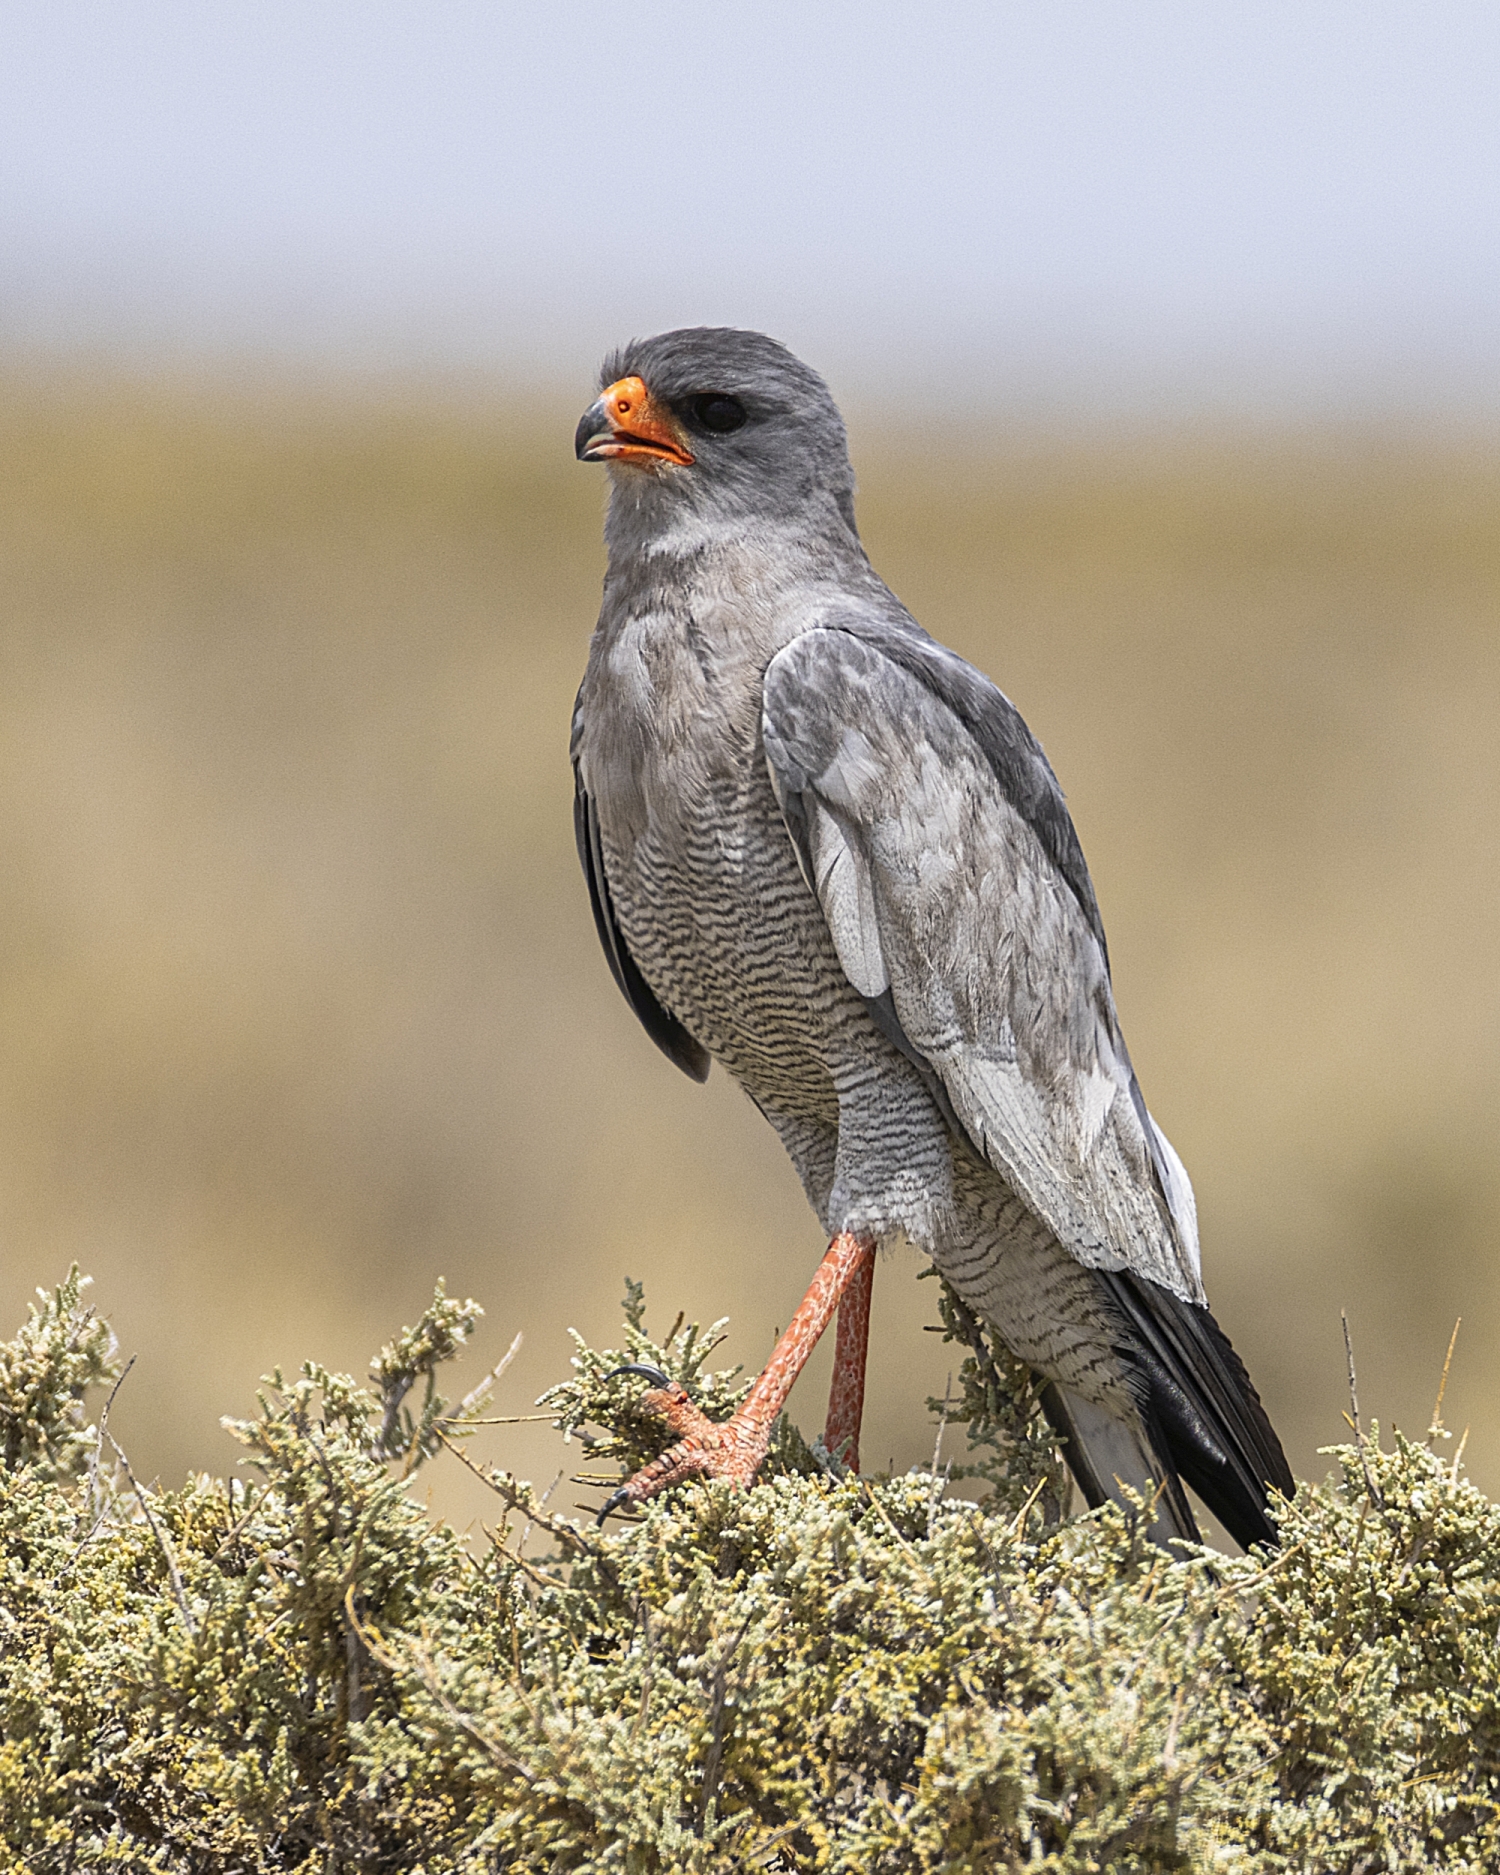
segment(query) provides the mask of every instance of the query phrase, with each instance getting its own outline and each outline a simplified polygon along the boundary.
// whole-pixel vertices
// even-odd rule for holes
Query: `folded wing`
[[[1195,1212],[1187,1174],[1146,1111],[1116,1019],[1103,934],[1086,869],[1051,769],[1010,704],[978,673],[928,639],[875,622],[807,631],[771,661],[764,684],[764,744],[772,781],[807,880],[819,899],[845,973],[886,1033],[930,1074],[943,1103],[965,1135],[1082,1264],[1104,1270],[1129,1270],[1192,1302],[1202,1301]]]

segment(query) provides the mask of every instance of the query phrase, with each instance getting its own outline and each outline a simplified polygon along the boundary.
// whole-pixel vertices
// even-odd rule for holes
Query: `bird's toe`
[[[684,1396],[670,1400],[671,1409],[656,1407],[678,1431],[685,1422],[692,1430],[625,1482],[610,1496],[599,1516],[600,1523],[615,1510],[647,1502],[669,1488],[694,1476],[722,1479],[742,1488],[752,1484],[769,1445],[768,1432],[758,1422],[738,1415],[725,1424],[712,1423]],[[644,1403],[658,1404],[648,1393]]]

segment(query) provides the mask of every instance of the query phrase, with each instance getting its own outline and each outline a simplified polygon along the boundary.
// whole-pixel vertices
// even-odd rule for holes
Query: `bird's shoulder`
[[[1107,943],[1092,881],[1063,792],[1040,744],[1015,705],[988,676],[923,630],[894,600],[887,608],[863,607],[832,611],[813,623],[770,660],[764,680],[767,727],[790,756],[799,742],[808,753],[820,747],[851,756],[871,728],[882,723],[909,736],[919,728],[927,745],[956,757],[977,754],[1068,888],[1107,961]]]

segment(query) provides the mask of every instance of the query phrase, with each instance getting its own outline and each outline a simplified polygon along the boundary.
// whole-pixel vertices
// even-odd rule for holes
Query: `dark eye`
[[[737,430],[745,424],[748,416],[744,407],[735,397],[720,393],[704,393],[693,398],[690,405],[691,413],[697,424],[710,433],[723,434]]]

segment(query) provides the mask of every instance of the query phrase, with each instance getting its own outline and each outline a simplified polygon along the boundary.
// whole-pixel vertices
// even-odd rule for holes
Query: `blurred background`
[[[357,1372],[443,1278],[489,1311],[457,1380],[468,1385],[524,1332],[495,1410],[520,1413],[568,1367],[567,1327],[613,1340],[625,1274],[645,1279],[650,1325],[731,1316],[726,1358],[758,1366],[822,1248],[771,1132],[720,1073],[695,1088],[651,1048],[607,976],[571,844],[568,715],[598,600],[602,477],[573,463],[570,436],[603,350],[633,333],[702,320],[768,328],[824,370],[849,415],[871,557],[928,628],[993,674],[1041,736],[1069,795],[1108,923],[1121,1014],[1148,1097],[1196,1179],[1210,1293],[1304,1475],[1346,1428],[1341,1308],[1348,1308],[1366,1413],[1424,1434],[1454,1318],[1464,1316],[1445,1412],[1481,1485],[1500,1492],[1500,858],[1500,20],[1483,5],[779,5],[227,4],[10,2],[0,36],[0,1332],[77,1259],[136,1364],[113,1419],[142,1476],[234,1462],[217,1416],[248,1410],[259,1374],[310,1355]],[[866,1459],[907,1465],[932,1452],[925,1402],[953,1365],[909,1252],[878,1276]],[[544,1427],[487,1432],[480,1453],[548,1484],[568,1456]],[[476,1489],[434,1467],[432,1503],[461,1522],[491,1514]],[[792,1398],[805,1431],[821,1425],[826,1352]]]

